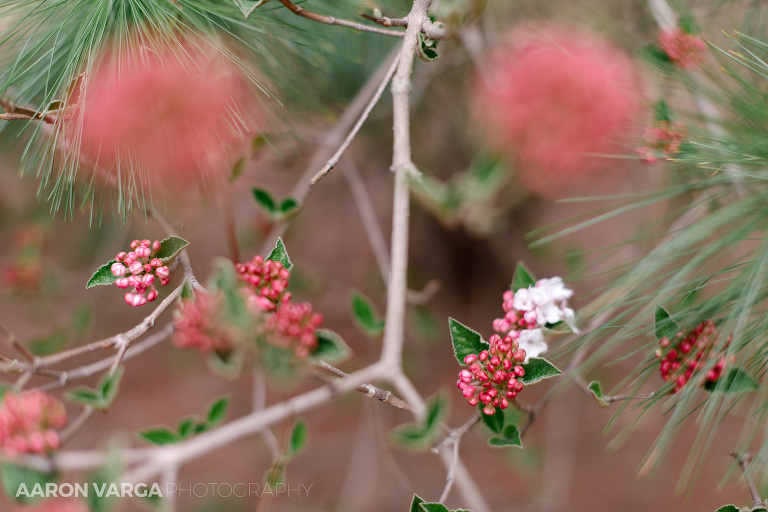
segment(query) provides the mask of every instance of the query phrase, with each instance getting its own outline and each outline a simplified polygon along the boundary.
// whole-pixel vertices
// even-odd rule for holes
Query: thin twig
[[[399,62],[399,56],[393,60],[382,81],[376,90],[355,124],[352,129],[338,149],[326,163],[324,167],[310,180],[309,186],[311,187],[316,184],[335,167],[341,157],[351,144],[370,114],[372,110],[379,101],[396,70]]]
[[[765,504],[761,498],[753,480],[749,469],[749,465],[753,456],[749,453],[740,454],[736,452],[731,452],[731,456],[736,460],[742,472],[749,491],[752,498],[754,506],[763,506]]]
[[[362,384],[355,389],[367,396],[377,399],[382,402],[407,411],[412,410],[408,403],[394,395],[392,392],[383,390],[371,384]],[[316,367],[339,377],[348,378],[349,374],[321,360],[314,361]]]
[[[403,37],[405,33],[401,31],[389,30],[377,27],[373,27],[359,23],[341,19],[321,15],[308,11],[288,0],[279,0],[282,4],[292,12],[297,15],[310,20],[329,25],[336,25],[354,29],[360,31],[369,32],[392,37]]]
[[[401,27],[406,28],[408,24],[407,19],[403,18],[390,18],[382,16],[378,17],[365,13],[361,13],[360,16],[379,25],[386,27]]]
[[[252,412],[257,412],[266,408],[266,380],[263,371],[257,366],[253,372],[253,385]],[[281,457],[282,453],[277,438],[269,427],[265,427],[260,433],[265,443],[269,448],[273,461]]]

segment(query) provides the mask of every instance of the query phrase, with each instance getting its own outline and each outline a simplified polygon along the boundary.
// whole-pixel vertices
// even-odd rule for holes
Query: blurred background
[[[659,26],[646,1],[553,1],[435,0],[433,15],[460,30],[461,41],[441,41],[435,62],[417,61],[414,73],[412,128],[414,161],[424,176],[412,193],[409,287],[417,291],[436,281],[440,288],[423,304],[409,306],[404,365],[423,397],[445,388],[451,400],[449,426],[461,425],[475,413],[454,389],[457,371],[446,324],[449,315],[489,336],[518,261],[523,261],[541,278],[560,274],[576,292],[571,305],[579,312],[626,265],[654,247],[649,240],[626,241],[676,206],[663,203],[617,216],[533,249],[528,244],[560,226],[620,203],[566,198],[626,194],[669,186],[684,172],[663,157],[651,165],[640,157],[645,128],[653,123],[662,97],[695,134],[705,130],[684,71],[665,72],[645,49],[658,43]],[[155,200],[181,236],[191,242],[188,252],[198,277],[204,284],[216,257],[233,258],[235,244],[242,262],[263,251],[276,222],[253,199],[254,186],[279,197],[303,196],[302,209],[289,219],[284,239],[295,268],[291,278],[293,295],[323,314],[325,326],[343,335],[354,356],[338,366],[349,373],[378,359],[381,340],[368,338],[355,327],[350,312],[350,291],[363,292],[383,314],[386,289],[362,217],[369,208],[388,245],[391,213],[391,100],[386,93],[337,167],[310,191],[306,183],[338,146],[328,135],[368,80],[387,62],[396,40],[295,19],[274,1],[250,15],[254,24],[273,15],[303,34],[305,47],[279,31],[268,36],[283,41],[239,57],[251,63],[271,97],[255,91],[261,123],[231,166],[226,184],[205,190],[183,190]],[[661,407],[642,416],[630,406],[606,429],[617,408],[601,409],[578,388],[562,390],[524,436],[524,450],[487,447],[488,430],[479,425],[464,438],[460,452],[494,511],[711,510],[728,503],[748,505],[750,495],[731,467],[729,452],[743,420],[737,415],[725,419],[713,442],[716,447],[691,482],[679,479],[692,444],[683,431],[656,471],[643,465],[664,424]],[[96,217],[89,202],[78,196],[70,210],[55,207],[55,181],[35,177],[50,164],[28,158],[23,177],[21,161],[32,128],[4,127],[0,165],[0,320],[33,354],[43,355],[112,335],[141,322],[149,308],[129,308],[114,287],[84,288],[92,272],[137,238],[163,239],[164,231],[137,207],[127,213],[116,205],[123,192],[100,188]],[[445,483],[445,470],[435,455],[405,451],[389,443],[388,431],[411,419],[407,413],[353,393],[305,415],[309,430],[309,447],[286,468],[288,484],[311,486],[307,498],[181,498],[180,511],[272,511],[405,511],[414,492],[428,500],[437,500]],[[120,395],[108,413],[96,415],[68,444],[68,449],[85,449],[117,443],[146,446],[134,432],[155,425],[175,425],[181,417],[202,413],[217,397],[232,396],[229,420],[251,412],[253,382],[249,371],[229,380],[211,371],[200,354],[163,343],[128,362]],[[764,37],[766,13],[761,1],[672,2],[675,12],[695,19],[700,38],[726,49],[734,46],[720,31]],[[258,437],[234,444],[181,467],[180,485],[201,482],[261,482],[271,463],[269,451]],[[407,1],[349,3],[309,1],[306,8],[347,18],[379,8],[385,16],[404,16]],[[561,86],[549,85],[560,79],[537,67],[551,52],[575,57],[586,67],[586,78]],[[599,379],[609,391],[638,365],[639,355],[591,370],[585,380]],[[711,46],[698,71],[717,96],[724,63]],[[268,404],[322,384],[315,374],[293,384],[268,387]],[[522,392],[520,402],[532,405],[550,388],[546,382]],[[562,369],[571,353],[554,341],[550,358]],[[145,510],[142,500],[119,500],[115,510]],[[285,439],[292,422],[273,427],[278,439]],[[527,104],[528,112],[503,102],[510,96]],[[464,505],[454,489],[446,503],[455,508]],[[655,375],[645,391],[657,390],[663,382]],[[562,157],[550,158],[551,151],[569,144]],[[96,354],[76,361],[80,365],[102,358]],[[762,495],[768,494],[768,481],[757,481]],[[15,510],[5,496],[2,510]],[[13,25],[13,12],[1,21]],[[15,358],[9,346],[1,354]]]

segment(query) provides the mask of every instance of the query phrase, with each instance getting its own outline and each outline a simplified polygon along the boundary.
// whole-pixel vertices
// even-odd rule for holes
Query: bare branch
[[[306,10],[289,0],[279,0],[285,7],[295,14],[301,17],[324,24],[341,26],[360,31],[369,32],[392,37],[403,37],[405,32],[385,29],[377,27],[373,27],[359,23],[327,16],[320,15]]]
[[[749,469],[749,465],[752,459],[752,455],[749,453],[740,454],[736,452],[731,452],[731,456],[736,460],[742,472],[752,498],[754,506],[764,506],[765,504],[761,498],[750,473]]]
[[[376,90],[357,121],[348,135],[336,152],[326,163],[324,167],[310,180],[309,186],[311,187],[316,184],[335,167],[341,157],[350,145],[365,122],[373,108],[377,104],[390,81],[396,69],[399,62],[399,56],[393,60],[382,81]]]

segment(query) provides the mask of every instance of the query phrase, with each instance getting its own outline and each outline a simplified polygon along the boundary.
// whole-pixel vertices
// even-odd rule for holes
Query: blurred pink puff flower
[[[558,27],[549,27],[538,31],[520,29],[514,31],[507,41],[492,52],[476,79],[475,117],[481,123],[490,144],[516,161],[519,178],[524,186],[535,194],[548,197],[570,194],[569,188],[589,184],[598,176],[618,166],[617,160],[597,155],[625,153],[624,143],[629,140],[637,129],[635,121],[641,109],[639,76],[631,58],[596,36]]]
[[[81,153],[85,161],[108,173],[107,179],[113,181],[127,168],[140,169],[150,186],[175,190],[201,184],[209,185],[223,180],[229,175],[231,150],[243,144],[242,121],[235,112],[247,112],[245,85],[233,68],[211,54],[189,46],[182,48],[151,50],[143,47],[107,56],[93,76],[88,77],[84,95],[74,120],[81,120],[80,131]],[[75,131],[79,125],[76,121],[68,128]]]
[[[16,512],[89,512],[89,509],[87,505],[81,501],[73,499],[61,498],[52,498],[36,504],[35,505],[19,506],[13,510]]]
[[[55,398],[39,390],[34,390],[20,394],[12,392],[6,392],[0,405],[0,447],[7,456],[30,453],[35,454],[42,454],[59,449],[60,439],[56,431],[62,429],[67,423],[67,415],[63,404]]]

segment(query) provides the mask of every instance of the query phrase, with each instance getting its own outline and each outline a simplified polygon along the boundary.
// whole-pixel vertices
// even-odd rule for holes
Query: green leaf
[[[212,427],[220,424],[226,416],[230,399],[230,397],[226,396],[214,402],[208,409],[206,416],[209,427]]]
[[[528,363],[521,365],[525,371],[525,375],[517,379],[527,385],[537,382],[543,379],[554,377],[562,374],[563,373],[551,363],[543,358],[530,358]]]
[[[155,428],[138,431],[138,435],[149,442],[156,445],[164,445],[176,443],[181,441],[183,437],[170,429],[165,427],[159,427]]]
[[[670,58],[660,47],[654,44],[650,44],[641,48],[638,53],[639,53],[640,57],[663,72],[667,73],[674,70],[674,65]]]
[[[690,14],[686,14],[680,16],[678,20],[678,27],[688,34],[698,34],[701,30],[699,26],[694,17]]]
[[[504,421],[505,419],[503,411],[498,407],[495,410],[494,414],[490,415],[483,413],[481,409],[485,406],[481,403],[477,405],[480,410],[480,414],[482,422],[493,432],[500,435],[504,427]]]
[[[547,324],[541,328],[543,336],[557,336],[569,334],[572,334],[573,332],[572,328],[564,321],[560,321],[553,324]]]
[[[0,466],[0,478],[6,494],[17,502],[22,503],[31,503],[40,498],[36,497],[27,497],[26,495],[33,493],[35,484],[39,484],[44,490],[47,483],[55,482],[56,478],[56,473],[45,473],[21,466],[9,463],[2,463]],[[21,488],[22,484],[27,488]]]
[[[454,350],[454,354],[458,362],[463,365],[465,357],[471,354],[479,354],[480,352],[489,348],[488,343],[484,342],[480,334],[452,318],[449,318],[449,329]]]
[[[95,286],[106,285],[113,285],[118,278],[112,274],[111,267],[117,260],[112,260],[101,267],[93,274],[87,283],[86,287],[87,289]]]
[[[294,198],[289,196],[283,199],[281,203],[279,208],[281,213],[284,218],[289,216],[297,212],[301,207],[301,202]]]
[[[420,505],[424,503],[426,502],[422,499],[422,498],[415,494],[414,495],[411,504],[409,512],[423,512],[423,509],[421,509]]]
[[[65,348],[69,338],[67,331],[63,329],[58,329],[47,336],[33,339],[27,343],[30,352],[36,356],[43,356],[59,352]]]
[[[207,364],[211,371],[223,378],[232,380],[238,376],[242,370],[243,364],[243,358],[241,352],[235,351],[225,354],[214,351],[213,350],[207,360]]]
[[[402,447],[416,451],[423,451],[429,448],[432,444],[433,439],[431,433],[421,425],[411,422],[399,426],[391,431],[390,436],[392,442]]]
[[[185,280],[182,289],[181,294],[181,298],[186,300],[193,299],[195,295],[194,291],[192,286],[190,285],[188,280]]]
[[[176,256],[186,247],[191,244],[184,239],[176,236],[171,236],[161,242],[161,247],[155,257],[161,259],[164,265],[166,265],[173,261]]]
[[[354,290],[350,294],[350,299],[353,319],[358,328],[365,334],[370,337],[375,338],[379,336],[383,332],[385,325],[384,319],[380,317],[371,301],[366,297]]]
[[[95,390],[90,388],[83,387],[74,389],[66,393],[63,397],[69,402],[85,406],[89,406],[100,409],[103,401],[101,394]]]
[[[740,368],[731,368],[726,371],[726,374],[715,382],[707,381],[704,386],[705,389],[712,392],[731,393],[751,392],[759,389],[759,384],[744,370]]]
[[[233,0],[234,4],[240,9],[244,17],[247,19],[249,16],[255,9],[268,2],[270,0]]]
[[[346,359],[351,355],[351,350],[341,337],[341,336],[334,332],[326,329],[316,329],[315,334],[317,341],[317,346],[310,356],[328,362],[338,362]]]
[[[279,236],[275,247],[269,254],[266,259],[282,263],[284,268],[290,271],[293,267],[293,264],[290,259],[288,255],[284,244],[282,239]]]
[[[181,420],[178,425],[178,432],[180,437],[185,439],[191,436],[193,427],[196,421],[194,417],[190,417]]]
[[[105,407],[110,406],[117,394],[120,382],[122,378],[124,370],[123,366],[117,368],[114,373],[106,375],[99,383],[99,387]]]
[[[308,439],[308,430],[306,422],[302,419],[298,419],[294,425],[290,437],[289,448],[286,454],[288,457],[293,458],[302,452],[306,446]]]
[[[739,508],[734,505],[726,505],[717,509],[716,512],[739,512]]]
[[[601,408],[609,407],[610,404],[603,399],[603,393],[601,385],[598,381],[593,381],[588,384],[588,388],[591,393],[598,403]]]
[[[451,512],[446,506],[440,503],[423,503],[419,505],[424,512]]]
[[[510,289],[515,292],[520,289],[535,285],[536,280],[532,273],[522,261],[517,263]]]
[[[246,157],[242,157],[237,160],[233,165],[231,169],[230,182],[235,182],[242,174],[246,167],[247,161]]]
[[[423,33],[419,33],[418,55],[420,59],[426,62],[432,62],[436,60],[439,56],[436,50],[438,43],[438,41],[426,37]]]
[[[445,393],[439,392],[428,400],[426,406],[426,412],[424,426],[426,430],[431,431],[438,430],[440,427],[440,422],[447,416],[449,400]]]
[[[662,121],[671,122],[671,113],[668,104],[662,99],[656,103],[654,110],[654,121]]]
[[[492,437],[488,440],[488,444],[495,447],[514,446],[522,448],[520,433],[518,427],[515,425],[507,425],[503,430],[501,437]]]
[[[253,187],[252,191],[254,198],[257,204],[271,216],[272,216],[278,211],[278,207],[274,198],[267,190]]]
[[[665,337],[672,338],[682,329],[672,319],[667,311],[661,306],[657,304],[655,311],[655,333],[657,340]]]

